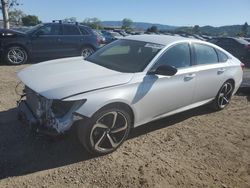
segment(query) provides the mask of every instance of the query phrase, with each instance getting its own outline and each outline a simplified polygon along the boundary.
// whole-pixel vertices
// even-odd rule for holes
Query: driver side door
[[[138,115],[141,119],[138,121],[143,121],[147,122],[162,117],[167,114],[178,109],[186,106],[191,104],[195,86],[196,78],[196,74],[193,70],[191,60],[191,52],[189,43],[179,43],[167,49],[151,69],[156,69],[160,65],[166,64],[177,68],[177,73],[173,76],[168,76],[153,74],[155,75],[149,74],[145,75],[141,84],[144,85],[140,88],[142,88],[141,98],[138,102],[141,110]]]
[[[38,57],[46,58],[47,57],[59,57],[62,55],[61,51],[62,53],[61,37],[62,37],[61,32],[61,24],[47,24],[37,30],[33,35],[31,41],[32,48],[32,52],[33,56]]]

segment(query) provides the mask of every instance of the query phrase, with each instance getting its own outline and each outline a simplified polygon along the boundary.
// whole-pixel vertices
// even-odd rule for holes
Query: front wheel
[[[5,54],[5,59],[8,64],[13,65],[18,65],[23,64],[27,62],[28,56],[26,50],[24,48],[17,46],[13,46],[9,48],[8,48]]]
[[[90,47],[83,47],[81,51],[81,57],[82,55],[84,59],[91,55],[94,51],[94,49]]]
[[[225,108],[229,103],[231,99],[233,93],[234,87],[232,82],[228,81],[226,81],[222,86],[219,91],[215,99],[212,104],[212,107],[216,110],[221,110]]]
[[[116,150],[128,137],[131,126],[131,118],[129,114],[125,110],[117,108],[110,108],[112,109],[101,110],[95,113],[91,119],[87,123],[78,125],[78,137],[80,141],[87,150],[92,153],[97,155],[110,153]]]

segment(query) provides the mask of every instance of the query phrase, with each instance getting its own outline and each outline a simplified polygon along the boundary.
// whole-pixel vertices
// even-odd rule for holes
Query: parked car
[[[172,36],[156,35],[142,35],[138,36],[129,36],[115,41],[103,47],[84,60],[79,57],[54,60],[38,64],[25,68],[17,74],[19,78],[25,85],[24,94],[27,98],[18,102],[19,118],[24,122],[37,130],[53,131],[59,134],[68,130],[72,127],[73,123],[77,123],[79,140],[88,151],[97,154],[106,154],[112,152],[118,148],[128,136],[131,129],[152,121],[209,103],[216,110],[222,110],[228,105],[232,96],[238,89],[242,81],[242,72],[241,62],[225,50],[210,43],[198,40]]]
[[[222,38],[214,38],[209,41],[221,47],[232,54],[239,59],[244,63],[245,63],[245,65],[250,67],[250,43],[247,41],[241,38],[224,37]]]
[[[124,37],[130,35],[123,30],[119,29],[114,29],[116,30],[112,30],[117,33],[118,33],[122,36]]]
[[[100,44],[105,44],[106,43],[106,39],[105,38],[101,32],[100,30],[93,30],[94,32],[97,36]]]
[[[0,33],[1,48],[0,49],[1,57],[9,64],[17,65],[25,63],[29,58],[54,58],[76,56],[82,55],[82,56],[86,57],[92,53],[99,48],[99,44],[97,38],[92,29],[88,27],[83,25],[63,23],[59,22],[60,23],[50,23],[40,24],[24,32],[12,30],[1,30]]]
[[[106,43],[114,42],[113,41],[123,37],[123,36],[118,33],[111,31],[101,30],[103,31],[101,31],[106,40]]]
[[[250,38],[244,38],[244,40],[248,41],[249,42],[250,42]]]

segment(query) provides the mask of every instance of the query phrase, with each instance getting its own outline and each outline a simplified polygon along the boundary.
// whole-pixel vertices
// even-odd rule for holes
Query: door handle
[[[196,75],[197,74],[192,73],[190,74],[185,75],[184,80],[184,81],[188,81],[193,79]]]
[[[222,68],[218,70],[217,73],[219,75],[225,72],[226,69],[224,68]]]

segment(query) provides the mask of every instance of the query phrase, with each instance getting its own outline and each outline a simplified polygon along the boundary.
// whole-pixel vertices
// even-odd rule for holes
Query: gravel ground
[[[114,153],[104,156],[93,158],[80,146],[76,138],[74,128],[70,133],[58,138],[53,138],[32,134],[17,121],[15,103],[18,98],[14,91],[17,81],[14,73],[25,66],[0,66],[0,187],[224,187],[250,187],[250,97],[242,95],[234,96],[230,105],[224,111],[214,112],[206,107],[202,107],[192,110],[142,126],[133,130],[129,139]]]

